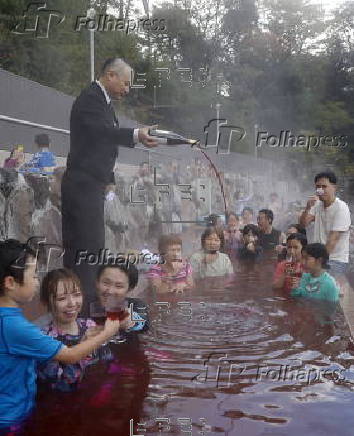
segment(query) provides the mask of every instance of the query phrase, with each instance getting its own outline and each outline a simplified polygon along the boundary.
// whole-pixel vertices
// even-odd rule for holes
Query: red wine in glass
[[[99,325],[104,325],[107,317],[104,315],[100,316],[91,316],[91,317],[96,324]]]
[[[116,320],[122,321],[123,320],[129,315],[125,308],[123,309],[120,308],[114,309],[115,308],[107,310],[107,317],[111,320],[115,321]]]
[[[97,325],[104,325],[107,317],[105,310],[101,307],[99,303],[95,302],[94,302],[90,304],[90,317],[95,321]]]
[[[128,315],[128,313],[126,309],[127,307],[125,300],[120,297],[116,296],[109,296],[105,305],[107,317],[111,320],[117,320],[121,321],[125,319]]]

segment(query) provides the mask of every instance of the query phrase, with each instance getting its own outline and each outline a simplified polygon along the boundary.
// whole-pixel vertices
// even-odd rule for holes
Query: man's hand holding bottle
[[[159,144],[157,138],[149,135],[149,130],[152,129],[156,129],[157,125],[152,125],[154,126],[143,127],[145,128],[140,128],[138,131],[138,139],[145,147],[150,148],[154,148],[158,146]]]

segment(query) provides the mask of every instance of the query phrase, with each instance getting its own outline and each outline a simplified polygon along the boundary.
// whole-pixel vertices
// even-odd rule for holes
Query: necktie
[[[118,124],[118,120],[116,116],[114,108],[112,102],[109,103],[109,108],[112,114],[114,122],[113,123],[114,126],[117,126]]]

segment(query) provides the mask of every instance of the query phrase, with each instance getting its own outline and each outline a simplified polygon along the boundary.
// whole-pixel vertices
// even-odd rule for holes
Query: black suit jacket
[[[88,87],[84,89],[74,102],[72,107],[70,119],[70,151],[67,162],[67,168],[68,172],[75,171],[80,171],[88,174],[104,184],[114,183],[114,177],[113,170],[118,153],[118,145],[129,147],[134,147],[133,138],[134,129],[130,128],[120,128],[116,117],[112,105],[108,105],[102,90],[96,82],[92,82]]]

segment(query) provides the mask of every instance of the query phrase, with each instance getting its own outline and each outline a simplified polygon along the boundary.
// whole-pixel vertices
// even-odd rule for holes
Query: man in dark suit
[[[88,313],[89,304],[95,297],[95,281],[97,266],[95,259],[104,250],[105,244],[104,215],[104,203],[107,186],[114,183],[114,175],[113,171],[118,152],[118,146],[134,147],[139,141],[149,148],[158,146],[155,139],[148,134],[148,127],[139,129],[125,128],[120,128],[110,98],[119,99],[128,94],[132,75],[132,68],[121,59],[112,58],[107,60],[103,66],[99,79],[92,83],[83,90],[72,106],[70,122],[70,151],[67,161],[67,168],[62,180],[62,230],[64,254],[64,266],[73,269],[80,278],[85,295],[84,314]]]

